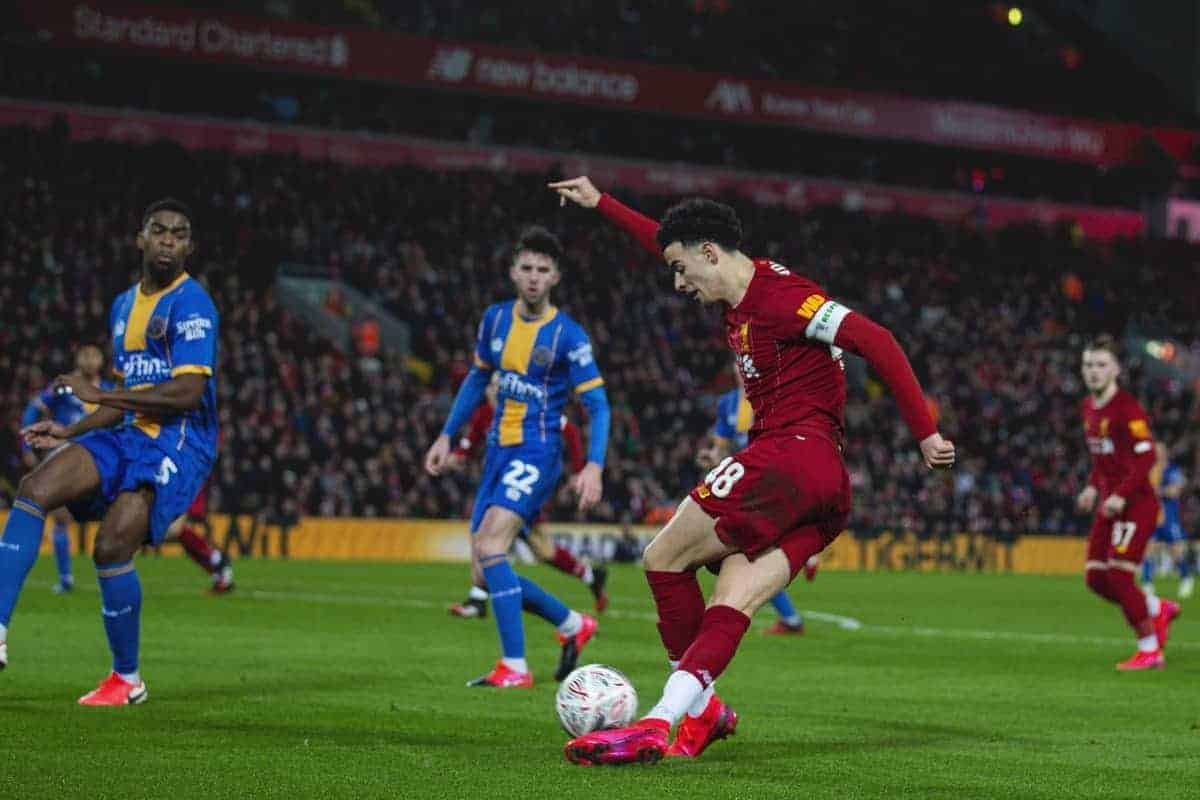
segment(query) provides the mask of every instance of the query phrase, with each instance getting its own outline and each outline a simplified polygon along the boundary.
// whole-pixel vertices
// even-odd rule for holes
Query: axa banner
[[[1151,136],[1177,157],[1187,157],[1198,137],[1193,132],[1170,129],[1151,130],[1135,124],[1107,123],[968,103],[936,101],[743,78],[640,63],[555,55],[475,43],[453,42],[359,28],[335,28],[210,11],[149,7],[98,0],[70,3],[23,0],[24,19],[46,46],[95,49],[276,70],[317,73],[352,78],[614,107],[686,117],[768,123],[848,136],[905,140],[1107,165],[1128,161],[1142,137]]]

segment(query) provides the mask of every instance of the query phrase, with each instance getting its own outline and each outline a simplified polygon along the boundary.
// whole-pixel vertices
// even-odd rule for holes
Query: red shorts
[[[1157,523],[1159,512],[1159,500],[1152,494],[1145,494],[1129,500],[1123,513],[1116,517],[1106,517],[1101,510],[1096,513],[1090,535],[1087,553],[1087,562],[1107,562],[1111,560],[1127,562],[1135,566],[1140,564]]]
[[[206,518],[207,514],[207,502],[211,481],[211,477],[206,480],[193,500],[186,513],[187,518],[196,521],[200,521]]]
[[[689,495],[704,511],[717,520],[716,533],[723,543],[736,548],[752,560],[773,547],[783,548],[796,572],[809,557],[824,548],[844,529],[850,509],[850,482],[838,448],[829,440],[817,434],[803,435],[776,433],[759,436],[747,447],[715,467]]]

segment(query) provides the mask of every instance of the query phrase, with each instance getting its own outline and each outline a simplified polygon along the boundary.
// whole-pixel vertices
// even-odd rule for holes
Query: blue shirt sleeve
[[[731,440],[736,438],[737,433],[735,424],[730,422],[730,417],[736,414],[737,395],[735,391],[721,396],[718,402],[715,430],[716,436]]]
[[[605,389],[602,385],[598,385],[580,394],[580,400],[587,410],[589,418],[588,445],[588,453],[587,460],[600,466],[604,466],[611,420],[611,413]]]
[[[489,334],[498,310],[494,305],[485,310],[484,314],[480,321],[477,334],[474,357],[474,367],[489,371],[495,369],[494,357],[490,345]]]
[[[442,430],[442,434],[452,438],[470,418],[482,400],[490,378],[490,370],[473,367],[464,380],[456,396],[448,418]]]
[[[217,310],[207,294],[200,286],[196,285],[180,295],[171,309],[170,332],[171,375],[192,374],[213,375],[216,364],[216,351],[219,332]]]
[[[586,334],[577,326],[573,326],[572,336],[567,345],[569,387],[582,398],[583,394],[594,388],[603,386],[604,382],[594,358],[592,346]]]
[[[588,451],[588,461],[603,466],[607,448],[611,414],[603,379],[595,360],[591,343],[584,331],[576,325],[572,325],[571,336],[567,344],[568,374],[569,384],[587,410],[589,418]]]

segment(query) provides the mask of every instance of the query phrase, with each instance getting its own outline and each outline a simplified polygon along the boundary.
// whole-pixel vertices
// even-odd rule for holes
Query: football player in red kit
[[[1121,606],[1125,618],[1137,635],[1137,653],[1116,666],[1123,671],[1163,668],[1165,664],[1163,653],[1172,620],[1180,613],[1178,604],[1143,593],[1134,580],[1159,517],[1159,501],[1148,476],[1155,463],[1154,444],[1146,413],[1133,395],[1119,387],[1117,380],[1120,369],[1115,341],[1106,334],[1087,344],[1082,355],[1082,377],[1089,394],[1082,403],[1083,426],[1093,465],[1085,487],[1076,500],[1081,512],[1095,512],[1085,563],[1086,584],[1099,596]]]
[[[600,192],[586,177],[549,184],[564,200],[597,210],[666,262],[674,275],[675,289],[701,302],[722,304],[726,342],[733,351],[755,416],[747,448],[721,461],[691,493],[644,553],[644,567],[658,613],[658,628],[672,668],[662,696],[643,719],[626,728],[593,732],[566,743],[566,758],[580,764],[652,763],[665,755],[696,757],[713,741],[733,733],[738,715],[713,693],[713,683],[730,663],[755,611],[793,580],[809,558],[823,549],[844,529],[850,506],[850,483],[841,455],[846,391],[841,355],[844,349],[863,356],[889,387],[928,467],[949,468],[955,460],[954,446],[939,435],[908,360],[889,331],[832,299],[819,286],[769,259],[752,259],[741,251],[741,224],[731,207],[705,199],[687,200],[667,210],[661,225]],[[719,561],[719,577],[706,607],[696,576],[696,568]],[[671,726],[682,719],[675,741],[668,747]]]

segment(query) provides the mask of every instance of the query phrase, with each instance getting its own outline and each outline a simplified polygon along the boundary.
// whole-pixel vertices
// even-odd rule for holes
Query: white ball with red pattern
[[[632,722],[637,712],[638,700],[636,691],[627,677],[619,671],[607,665],[591,664],[574,669],[561,683],[556,694],[556,709],[561,725],[567,733],[573,736],[579,736],[593,731],[626,726]]]

